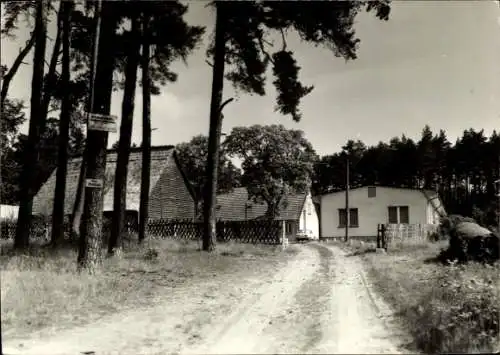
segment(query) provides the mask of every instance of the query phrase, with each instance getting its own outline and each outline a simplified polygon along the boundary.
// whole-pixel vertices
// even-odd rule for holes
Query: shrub
[[[445,239],[445,236],[442,235],[436,231],[435,232],[431,232],[428,236],[428,240],[432,242],[437,242],[437,241]]]
[[[449,237],[449,246],[447,250],[443,251],[440,255],[441,261],[454,260],[461,262],[466,262],[470,260],[485,262],[492,262],[499,259],[499,238],[489,230],[480,226],[471,219],[460,216],[451,216],[443,219],[439,229],[441,235]]]

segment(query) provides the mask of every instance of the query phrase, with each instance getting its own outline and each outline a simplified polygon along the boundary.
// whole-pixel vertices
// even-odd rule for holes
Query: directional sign
[[[102,188],[103,186],[103,180],[101,179],[86,179],[85,181],[85,185],[86,187],[95,188]]]
[[[93,130],[111,132],[115,133],[117,130],[116,123],[117,117],[112,115],[105,115],[93,113],[87,113],[88,126],[88,130]]]

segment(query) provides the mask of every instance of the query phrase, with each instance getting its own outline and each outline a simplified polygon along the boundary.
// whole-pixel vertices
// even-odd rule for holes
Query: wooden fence
[[[281,243],[283,231],[283,221],[249,220],[247,221],[217,221],[217,241],[221,242],[236,241],[244,243],[261,244],[277,244]],[[153,220],[148,223],[147,235],[153,238],[168,238],[197,240],[201,239],[203,233],[202,226],[202,222],[189,220]]]
[[[247,221],[217,221],[217,241],[221,242],[236,241],[244,243],[261,244],[279,244],[283,242],[283,225],[284,221],[249,220]],[[202,222],[190,220],[150,220],[147,227],[147,235],[151,238],[168,238],[190,240],[200,240],[202,236]],[[50,223],[45,221],[33,220],[31,230],[31,240],[50,239]],[[16,231],[16,222],[12,221],[1,221],[0,226],[2,239],[13,239]],[[103,223],[103,240],[107,240],[110,230],[110,221],[104,218]],[[132,235],[136,234],[136,224],[129,224],[125,233]],[[67,229],[69,233],[69,225],[67,224]]]
[[[35,220],[31,222],[30,231],[30,238],[34,240],[47,240],[50,236],[50,224],[47,222],[39,220]],[[1,239],[14,239],[15,233],[16,235],[17,222],[10,220],[6,221],[0,221],[0,233]]]
[[[388,246],[403,245],[412,245],[421,244],[430,241],[433,233],[437,232],[439,226],[432,224],[379,224],[378,229],[377,246],[383,248],[387,249]]]

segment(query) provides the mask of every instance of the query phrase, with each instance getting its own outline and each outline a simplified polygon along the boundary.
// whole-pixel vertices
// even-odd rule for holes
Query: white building
[[[298,231],[308,231],[315,239],[319,239],[319,218],[311,196],[310,192],[291,195],[286,196],[280,208],[280,213],[275,219],[285,221],[286,234],[290,241],[295,240]],[[258,219],[264,217],[268,206],[264,203],[254,203],[248,199],[248,193],[245,187],[234,188],[231,192],[217,195],[217,199],[216,212],[217,218],[226,221],[241,221]]]
[[[0,205],[0,220],[4,220],[17,221],[18,216],[19,206],[13,205],[2,205],[4,204]]]
[[[437,225],[441,216],[446,214],[441,200],[436,192],[427,190],[373,186],[366,186],[349,190],[349,221],[348,232],[350,237],[371,237],[377,235],[377,225],[382,224],[425,225]],[[343,237],[345,233],[346,223],[346,194],[344,190],[319,196],[321,214],[320,218],[322,238]]]

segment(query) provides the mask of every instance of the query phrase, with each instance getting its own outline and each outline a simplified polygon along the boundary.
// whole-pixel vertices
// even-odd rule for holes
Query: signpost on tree
[[[83,213],[78,259],[79,270],[85,269],[91,274],[102,263],[102,235],[103,183],[105,175],[107,146],[108,142],[108,132],[116,130],[116,118],[109,115],[111,103],[112,85],[114,64],[113,47],[109,45],[113,40],[116,22],[113,15],[113,3],[108,1],[104,2],[101,0],[96,3],[96,30],[94,44],[93,62],[91,88],[91,97],[88,110],[87,119],[88,128],[85,160],[86,164],[84,208]]]

